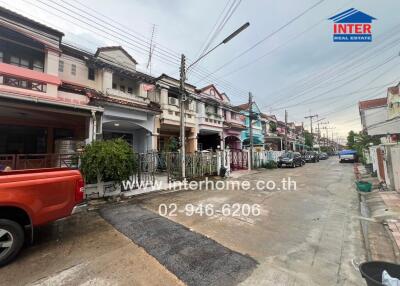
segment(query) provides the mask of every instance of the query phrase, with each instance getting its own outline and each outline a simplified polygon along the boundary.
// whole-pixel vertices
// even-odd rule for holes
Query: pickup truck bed
[[[5,264],[12,260],[20,250],[23,244],[25,237],[25,232],[28,228],[32,235],[34,227],[68,216],[72,213],[75,206],[83,201],[83,191],[84,183],[81,174],[76,170],[72,170],[65,168],[56,168],[54,169],[46,169],[28,170],[5,172],[0,172],[0,266]]]

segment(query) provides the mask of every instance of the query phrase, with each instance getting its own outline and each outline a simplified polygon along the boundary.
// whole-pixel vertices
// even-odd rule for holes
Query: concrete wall
[[[400,116],[400,94],[396,94],[388,93],[388,119],[391,119]]]
[[[102,51],[98,54],[98,58],[102,58],[101,59],[119,67],[133,71],[137,70],[136,69],[136,64],[120,50],[110,50],[106,51]]]
[[[366,130],[369,131],[370,127],[371,127],[376,124],[385,122],[387,119],[387,107],[379,107],[377,108],[373,108],[365,110],[364,111],[364,119]]]
[[[58,71],[58,63],[57,66],[57,71],[60,78],[62,80],[89,87],[93,89],[99,90],[103,90],[103,70],[96,69],[95,74],[95,80],[88,80],[88,68],[85,62],[79,59],[63,54],[59,60],[64,62],[64,68],[62,72]],[[72,65],[76,65],[76,73],[74,76],[71,71],[72,69]],[[108,82],[110,89],[113,82]]]

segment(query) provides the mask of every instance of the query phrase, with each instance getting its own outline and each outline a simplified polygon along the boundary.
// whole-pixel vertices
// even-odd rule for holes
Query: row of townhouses
[[[378,98],[359,102],[359,111],[363,133],[380,139],[380,145],[372,145],[363,150],[367,165],[371,166],[376,173],[378,180],[391,190],[400,191],[400,104],[400,83],[388,88],[386,97]]]
[[[31,154],[59,154],[73,149],[75,145],[71,142],[89,143],[97,139],[124,138],[138,152],[172,150],[179,137],[180,118],[179,99],[179,80],[166,74],[154,77],[137,70],[137,61],[121,46],[100,47],[93,53],[62,43],[63,33],[4,8],[0,8],[0,155],[3,161],[10,155]],[[224,148],[241,149],[249,145],[249,104],[233,106],[228,95],[218,90],[213,84],[200,88],[188,83],[185,88],[190,94],[190,101],[185,103],[186,151],[191,152],[203,150]],[[298,149],[304,146],[303,129],[293,123],[285,124],[272,115],[263,114],[254,102],[252,109],[257,116],[252,125],[254,137],[254,145],[258,148],[279,150],[283,148],[285,131],[291,149]]]

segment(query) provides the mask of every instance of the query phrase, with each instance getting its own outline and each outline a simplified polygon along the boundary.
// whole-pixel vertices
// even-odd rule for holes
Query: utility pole
[[[314,115],[312,115],[304,117],[306,119],[310,118],[308,119],[310,119],[310,124],[312,143],[313,144],[314,137],[313,136],[313,131],[312,122],[314,117],[318,117],[318,115],[316,114]]]
[[[190,68],[191,68],[195,65],[205,57],[216,49],[221,45],[226,44],[244,30],[250,26],[249,22],[247,22],[228,36],[217,45],[211,49],[204,53],[198,58],[194,61],[186,68],[186,59],[184,54],[181,55],[180,76],[180,82],[179,89],[180,97],[179,95],[180,101],[180,144],[182,171],[182,177],[184,180],[186,175],[185,162],[185,121],[185,107],[184,105],[187,99],[186,91],[185,86],[186,75]]]
[[[180,77],[180,140],[181,162],[181,166],[182,178],[186,177],[186,172],[185,153],[186,155],[185,146],[185,106],[184,106],[186,99],[185,89],[186,69],[186,60],[185,55],[181,55]]]
[[[285,152],[289,151],[287,150],[288,148],[288,141],[287,134],[288,130],[287,125],[287,121],[288,117],[287,110],[285,110]]]
[[[302,138],[305,140],[304,131],[304,122],[302,122]],[[304,149],[305,141],[302,143],[302,149],[301,147],[303,153],[304,151]]]
[[[252,109],[253,103],[252,94],[253,93],[249,92],[249,104],[248,102],[249,108],[249,127],[250,145],[250,169],[253,169],[253,144],[254,146],[253,139],[253,126],[252,128],[253,113]]]

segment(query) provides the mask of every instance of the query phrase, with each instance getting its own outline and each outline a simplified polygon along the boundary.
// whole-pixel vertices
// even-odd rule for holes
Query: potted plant
[[[85,179],[86,184],[85,189],[86,196],[98,196],[98,197],[115,195],[120,193],[121,189],[120,186],[122,181],[127,180],[134,174],[137,166],[135,156],[131,146],[121,138],[117,139],[102,141],[95,141],[85,147],[81,157],[81,165],[80,167]]]

